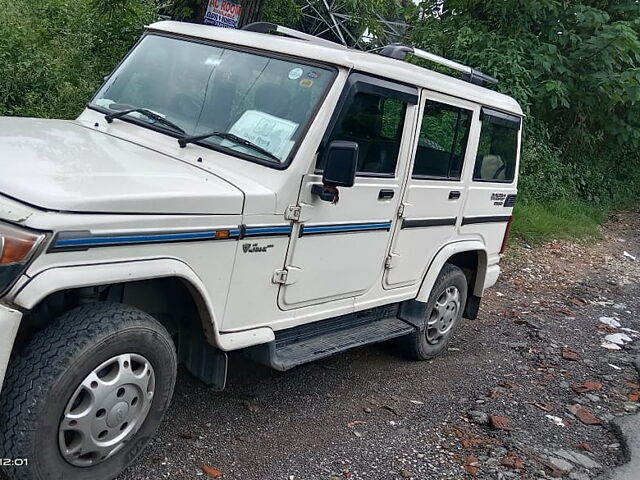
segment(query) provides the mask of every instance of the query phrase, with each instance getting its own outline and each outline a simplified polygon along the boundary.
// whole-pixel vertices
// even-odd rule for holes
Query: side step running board
[[[397,305],[380,307],[361,312],[354,313],[277,332],[275,341],[265,345],[261,345],[247,350],[246,354],[254,360],[280,371],[284,371],[300,365],[360,346],[380,342],[398,337],[414,332],[415,327],[397,318],[398,309]]]

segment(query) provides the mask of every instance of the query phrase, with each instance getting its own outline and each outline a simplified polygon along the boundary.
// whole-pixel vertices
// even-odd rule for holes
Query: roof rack
[[[320,45],[334,47],[339,47],[344,48],[344,46],[338,43],[292,29],[268,22],[256,22],[245,25],[242,30],[261,33],[268,33],[275,32],[289,37],[307,41]]]
[[[476,85],[493,84],[497,84],[499,80],[473,68],[423,50],[408,45],[398,44],[391,44],[384,47],[378,54],[400,60],[405,60],[407,54],[411,54],[415,56],[464,73],[462,79]]]
[[[397,43],[388,45],[382,48],[379,53],[380,55],[400,60],[405,60],[407,55],[411,54],[434,63],[459,71],[463,73],[462,79],[476,85],[497,84],[499,80],[473,68],[417,48],[407,45]],[[289,37],[307,41],[314,44],[336,48],[346,48],[344,45],[293,29],[272,23],[268,22],[255,22],[243,26],[242,30],[260,33],[268,33],[275,32]]]

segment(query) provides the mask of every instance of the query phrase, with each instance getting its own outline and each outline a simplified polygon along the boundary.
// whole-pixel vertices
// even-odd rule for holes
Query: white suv
[[[178,363],[207,384],[222,389],[226,383],[227,351],[242,349],[255,360],[283,370],[360,345],[394,339],[400,352],[421,361],[442,354],[462,317],[475,319],[484,290],[496,283],[515,198],[523,112],[515,100],[481,86],[494,79],[465,66],[408,46],[390,45],[376,55],[347,49],[317,38],[270,24],[254,24],[242,31],[171,22],[153,23],[75,121],[0,118],[0,375],[0,460],[10,479],[110,480],[134,460],[155,432],[172,397]],[[463,71],[464,79],[457,79],[402,61],[407,54]]]

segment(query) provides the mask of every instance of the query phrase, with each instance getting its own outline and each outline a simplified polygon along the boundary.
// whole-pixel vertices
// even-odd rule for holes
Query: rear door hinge
[[[272,283],[282,285],[291,285],[297,283],[300,279],[302,270],[298,267],[289,265],[285,268],[281,269],[274,272],[272,278]]]
[[[279,269],[281,270],[276,270],[273,274],[272,279],[272,283],[276,284],[285,285],[287,280],[288,275],[288,271],[285,269]]]
[[[405,209],[405,205],[404,203],[400,203],[397,213],[397,217],[399,218],[403,218],[404,216]]]
[[[292,221],[296,222],[300,220],[301,216],[302,207],[301,206],[297,206],[293,205],[295,206],[288,206],[286,209],[284,216],[286,220]]]
[[[385,263],[385,268],[387,269],[391,269],[397,266],[399,262],[400,255],[398,254],[392,253],[387,256]]]

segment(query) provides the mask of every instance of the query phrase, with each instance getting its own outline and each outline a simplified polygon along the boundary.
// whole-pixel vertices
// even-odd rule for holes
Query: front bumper
[[[16,310],[10,308],[4,305],[0,304],[0,391],[1,391],[7,367],[15,339],[22,317],[22,313]]]

